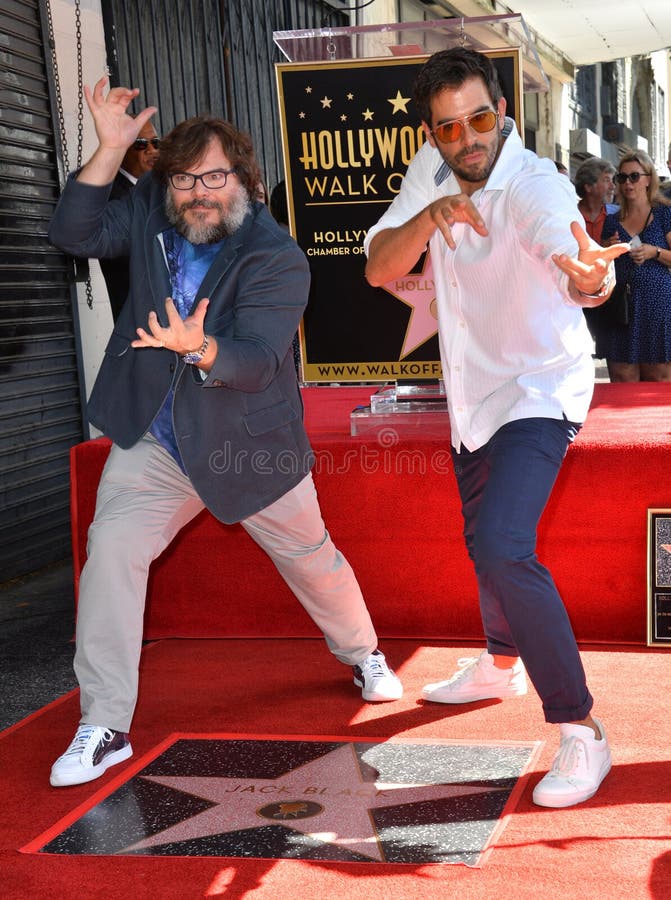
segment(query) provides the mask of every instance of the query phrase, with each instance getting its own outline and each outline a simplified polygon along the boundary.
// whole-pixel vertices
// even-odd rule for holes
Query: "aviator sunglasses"
[[[137,138],[132,145],[132,149],[139,151],[146,151],[150,143],[154,149],[159,149],[161,142],[159,138],[145,139],[147,138]]]
[[[625,184],[629,180],[633,184],[637,183],[641,177],[650,177],[647,173],[635,171],[630,173],[617,173],[614,177],[615,181],[620,184]]]
[[[466,124],[479,133],[486,133],[491,131],[495,127],[498,117],[496,112],[492,110],[485,110],[487,111],[478,112],[460,119],[454,120],[440,124],[431,133],[442,143],[451,143],[460,139],[464,132]]]

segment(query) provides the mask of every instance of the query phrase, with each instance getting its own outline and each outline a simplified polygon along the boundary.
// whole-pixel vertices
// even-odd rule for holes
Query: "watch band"
[[[609,270],[600,288],[594,293],[587,293],[577,289],[578,293],[580,296],[591,299],[601,299],[607,295],[613,281],[613,276],[611,270]]]
[[[193,365],[197,364],[202,361],[209,347],[209,336],[205,333],[202,345],[196,349],[183,354],[181,358],[186,364]]]

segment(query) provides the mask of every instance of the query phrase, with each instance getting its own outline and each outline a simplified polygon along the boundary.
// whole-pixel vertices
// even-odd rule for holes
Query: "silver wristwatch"
[[[208,349],[209,343],[209,336],[204,334],[204,339],[202,345],[197,349],[188,352],[182,355],[182,360],[187,364],[196,365],[202,361]]]

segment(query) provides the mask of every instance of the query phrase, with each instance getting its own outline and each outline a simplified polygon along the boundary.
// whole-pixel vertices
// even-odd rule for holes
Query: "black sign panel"
[[[310,299],[300,331],[303,379],[308,382],[435,380],[441,376],[431,259],[425,253],[410,274],[377,289],[369,286],[364,277],[365,261],[363,242],[368,229],[375,224],[398,193],[406,168],[426,138],[411,98],[414,78],[427,57],[416,57],[277,65],[291,231],[310,261],[312,280]],[[520,110],[520,58],[517,50],[491,52],[500,75],[510,115],[517,118]]]

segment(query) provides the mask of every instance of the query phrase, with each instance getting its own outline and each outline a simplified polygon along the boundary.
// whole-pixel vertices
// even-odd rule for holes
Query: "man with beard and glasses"
[[[50,226],[50,241],[68,252],[85,257],[129,255],[131,292],[111,335],[89,402],[89,419],[114,442],[101,479],[79,589],[75,670],[81,690],[81,721],[71,745],[52,767],[51,785],[60,786],[89,782],[132,755],[128,734],[135,707],[148,568],[181,529],[205,507],[223,523],[239,522],[266,553],[323,634],[333,655],[353,670],[353,680],[368,702],[400,699],[403,687],[378,649],[375,631],[353,570],[327,535],[310,472],[314,459],[306,434],[291,344],[308,297],[309,271],[306,258],[294,240],[276,224],[265,205],[251,199],[261,178],[249,138],[224,120],[201,116],[179,124],[164,140],[152,174],[141,180],[128,199],[108,201],[110,186],[124,153],[156,109],[150,107],[133,119],[125,111],[139,91],[116,87],[104,96],[105,78],[84,92],[100,142],[90,161],[68,181]],[[198,567],[198,560],[183,559],[186,569]]]
[[[399,195],[366,237],[367,281],[378,287],[411,271],[428,244],[433,261],[442,363],[451,424],[454,467],[462,502],[465,540],[476,571],[486,647],[479,657],[464,662],[456,676],[424,687],[424,699],[450,705],[526,694],[525,668],[542,700],[546,721],[559,724],[561,745],[550,772],[535,787],[533,798],[539,806],[568,807],[594,795],[612,762],[603,725],[590,715],[593,703],[567,613],[549,572],[536,558],[536,529],[565,454],[588,411],[594,380],[591,344],[581,307],[602,304],[612,291],[612,261],[627,245],[599,248],[578,225],[575,193],[569,178],[558,178],[555,164],[525,149],[513,122],[505,118],[506,105],[493,63],[480,53],[456,47],[433,55],[418,73],[414,94],[427,140],[408,167]]]

